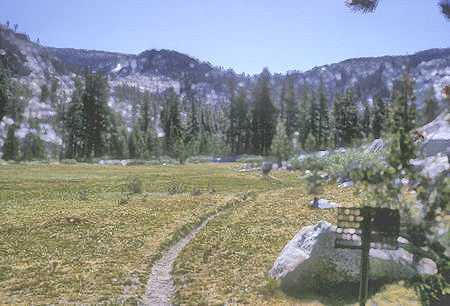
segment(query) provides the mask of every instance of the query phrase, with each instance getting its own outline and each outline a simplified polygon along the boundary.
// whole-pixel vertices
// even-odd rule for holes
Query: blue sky
[[[250,74],[258,73],[266,66],[273,72],[284,73],[289,70],[308,70],[315,66],[334,63],[348,58],[374,56],[411,54],[425,49],[450,47],[450,22],[441,15],[436,0],[382,0],[375,13],[371,14],[354,13],[344,4],[344,0],[188,0],[77,0],[38,0],[0,0],[0,22],[4,24],[8,20],[19,25],[19,32],[26,32],[33,40],[40,39],[41,44],[48,46],[103,50],[137,54],[147,49],[172,49],[225,68],[231,68],[239,73],[244,72]]]

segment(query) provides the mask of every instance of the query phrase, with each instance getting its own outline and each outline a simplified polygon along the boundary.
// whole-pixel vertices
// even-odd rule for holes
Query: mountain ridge
[[[252,90],[256,83],[259,75],[238,74],[231,69],[226,70],[177,51],[165,49],[150,49],[137,54],[125,54],[117,52],[68,48],[46,47],[31,41],[26,34],[18,33],[0,25],[0,61],[11,70],[13,77],[30,88],[31,95],[24,112],[24,117],[51,118],[55,113],[55,106],[40,102],[41,87],[54,79],[59,83],[57,95],[65,99],[62,103],[68,103],[74,88],[74,79],[86,64],[93,70],[102,71],[108,78],[111,96],[109,104],[129,123],[131,115],[130,106],[115,97],[115,88],[123,85],[134,86],[141,91],[148,90],[152,93],[159,94],[172,86],[181,96],[196,95],[203,103],[220,105],[228,103],[229,82],[235,82]],[[359,97],[370,101],[376,95],[387,98],[392,88],[392,83],[402,75],[408,67],[410,75],[415,80],[418,109],[420,109],[429,87],[433,85],[438,99],[442,99],[442,88],[450,83],[450,48],[434,48],[407,55],[388,55],[377,57],[369,57],[353,58],[334,63],[314,67],[306,71],[290,71],[283,74],[277,73],[271,74],[272,96],[275,105],[279,105],[280,94],[285,77],[288,73],[294,80],[297,97],[308,87],[317,88],[322,79],[331,105],[333,98],[343,93],[351,85]],[[6,122],[0,122],[0,143],[6,132]],[[25,124],[25,130],[19,133],[25,134],[27,128]]]

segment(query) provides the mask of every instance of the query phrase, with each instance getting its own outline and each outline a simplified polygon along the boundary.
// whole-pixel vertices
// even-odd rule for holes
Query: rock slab
[[[270,277],[278,280],[282,289],[287,292],[331,287],[343,282],[359,282],[361,251],[353,249],[335,249],[334,244],[336,238],[335,227],[323,220],[314,225],[302,228],[285,247],[268,273]],[[401,248],[395,251],[389,250],[369,250],[370,262],[369,279],[373,280],[380,279],[409,279],[418,273],[412,264],[413,255]]]
[[[323,199],[319,199],[315,198],[311,203],[311,205],[313,208],[326,209],[332,208],[341,207],[340,205],[334,202],[331,202],[327,200]]]

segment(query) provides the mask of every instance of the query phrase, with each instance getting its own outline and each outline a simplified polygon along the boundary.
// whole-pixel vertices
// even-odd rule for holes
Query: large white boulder
[[[426,157],[432,156],[441,153],[446,153],[450,148],[450,114],[447,109],[439,115],[431,122],[417,129],[417,132],[424,137],[424,141],[420,144],[418,149],[418,153],[422,154]]]
[[[311,202],[311,206],[314,208],[325,209],[341,207],[340,205],[334,202],[329,201],[325,199],[320,199],[316,198]]]
[[[430,156],[423,159],[414,159],[410,161],[412,165],[420,169],[421,169],[421,174],[430,178],[434,178],[445,171],[449,170],[450,168],[448,157],[446,154],[439,154],[435,156]]]
[[[359,282],[360,274],[360,268],[361,250],[349,249],[336,249],[334,243],[336,238],[335,227],[325,221],[320,221],[315,225],[302,228],[285,247],[268,273],[270,277],[278,280],[283,291],[296,291],[332,287],[343,282]],[[369,279],[407,279],[416,275],[417,271],[413,265],[413,255],[401,248],[397,250],[383,250],[371,249],[369,254],[370,258]]]
[[[385,144],[383,140],[381,139],[375,139],[364,151],[364,153],[371,153],[369,152],[375,153],[380,152],[385,146]]]

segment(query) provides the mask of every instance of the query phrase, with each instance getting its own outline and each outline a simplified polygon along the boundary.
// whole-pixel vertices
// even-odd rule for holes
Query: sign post
[[[398,210],[372,207],[350,208],[338,207],[337,227],[337,236],[335,242],[335,248],[340,248],[361,249],[360,283],[359,296],[359,304],[364,306],[368,296],[369,248],[388,249],[398,249],[397,239],[399,232],[400,222],[400,218]]]

